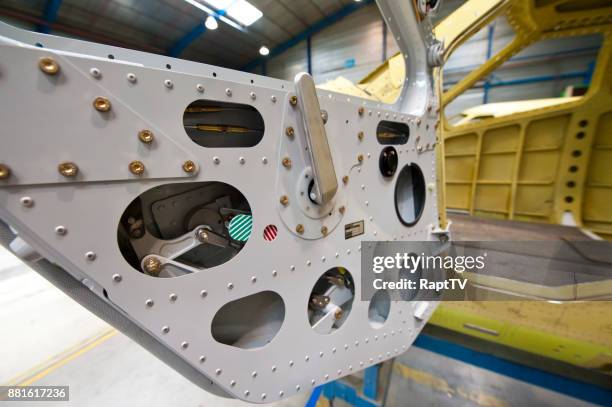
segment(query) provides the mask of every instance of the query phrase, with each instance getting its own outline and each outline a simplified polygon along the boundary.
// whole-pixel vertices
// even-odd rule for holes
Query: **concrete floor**
[[[2,327],[0,365],[0,384],[70,385],[70,402],[55,402],[42,404],[88,407],[101,406],[237,406],[250,405],[239,401],[216,397],[200,389],[165,365],[132,341],[81,307],[6,251],[0,247],[0,323]],[[587,406],[583,402],[414,347],[397,359],[393,371],[387,402],[387,406]],[[288,407],[305,405],[308,393],[271,405]],[[23,402],[0,402],[1,406],[25,406]]]

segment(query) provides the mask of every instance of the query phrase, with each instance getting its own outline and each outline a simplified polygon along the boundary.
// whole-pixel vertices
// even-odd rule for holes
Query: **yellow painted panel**
[[[509,126],[488,130],[483,134],[482,149],[482,153],[492,153],[499,152],[516,151],[518,144],[518,139],[520,127],[516,125]]]
[[[524,153],[521,159],[521,167],[519,173],[519,181],[528,182],[539,182],[554,183],[557,175],[560,158],[559,153],[555,151],[540,151],[536,152],[528,152]]]
[[[446,167],[446,180],[451,183],[459,181],[466,182],[472,182],[475,165],[475,156],[460,156],[458,157],[448,157],[445,163]]]
[[[562,148],[564,137],[568,126],[570,115],[563,115],[561,116],[556,116],[531,122],[527,127],[524,145],[524,150],[541,149],[558,149]]]
[[[493,155],[482,155],[480,159],[480,167],[478,177],[478,181],[496,181],[507,182],[511,181],[514,169],[515,159],[515,154],[495,154]]]
[[[610,188],[612,188],[612,147],[611,149],[601,150],[595,150],[591,153],[589,170],[588,184],[605,184]]]
[[[552,210],[554,197],[554,188],[551,186],[522,185],[517,187],[516,193],[515,210],[516,213],[527,214],[538,214],[544,217],[548,217]]]
[[[591,187],[593,188],[586,188],[584,201],[589,203],[588,205],[584,205],[583,214],[584,219],[590,221],[605,221],[610,222],[610,213],[612,209],[612,188],[599,188]]]
[[[445,140],[445,155],[470,154],[476,154],[477,133],[469,133],[453,137]]]
[[[478,185],[476,189],[475,206],[475,210],[481,210],[497,212],[506,212],[508,207],[510,192],[510,186],[496,185]]]
[[[470,201],[471,185],[462,185],[446,184],[446,191],[447,207],[453,209],[461,209],[468,210],[470,206]]]

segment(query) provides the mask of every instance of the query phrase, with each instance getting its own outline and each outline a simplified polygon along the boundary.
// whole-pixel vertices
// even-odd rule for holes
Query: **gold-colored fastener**
[[[188,160],[183,163],[182,168],[186,173],[194,173],[196,170],[196,165],[192,160]]]
[[[289,202],[289,199],[287,195],[282,195],[279,200],[280,202],[283,206],[287,206]]]
[[[299,234],[303,234],[304,232],[304,226],[302,224],[298,224],[296,227],[296,232]]]
[[[348,184],[349,178],[349,177],[350,176],[346,175],[342,177],[342,181],[345,185]]]
[[[363,154],[359,154],[357,157],[358,162],[362,163],[360,162],[362,162],[364,158]]]
[[[141,142],[148,144],[153,142],[154,138],[154,137],[153,133],[149,130],[144,129],[146,130],[143,130],[139,131],[138,136]]]
[[[60,174],[66,177],[75,177],[78,173],[79,170],[77,165],[75,163],[69,162],[63,162],[58,165],[58,170]]]
[[[290,169],[291,167],[291,159],[287,157],[284,157],[282,161],[282,165],[286,168]]]
[[[343,314],[343,310],[341,309],[337,309],[334,314],[335,321],[336,320],[338,320],[342,318]]]
[[[158,275],[161,270],[161,263],[158,259],[154,257],[151,257],[146,260],[144,264],[144,268],[145,272],[151,275]]]
[[[364,136],[365,136],[363,131],[360,131],[358,134],[358,138],[361,142],[363,140]]]
[[[41,71],[48,75],[54,75],[58,73],[60,68],[59,67],[58,63],[52,58],[48,57],[43,57],[39,59],[39,64],[38,64]]]
[[[325,236],[328,234],[328,228],[326,226],[322,226],[321,229],[321,233],[324,237]]]
[[[94,100],[93,105],[95,109],[101,112],[108,112],[111,108],[111,103],[107,98],[103,97],[96,97]]]
[[[129,164],[129,168],[130,172],[136,175],[140,175],[144,172],[145,168],[145,166],[141,161],[135,160]]]
[[[10,168],[6,165],[4,164],[0,164],[0,179],[8,179],[10,176],[11,172]]]
[[[364,107],[360,107],[359,106],[358,111],[359,116],[363,116],[365,111]]]
[[[293,137],[295,133],[295,131],[293,127],[289,126],[290,127],[287,127],[285,132],[288,137]]]
[[[344,214],[345,212],[345,208],[344,206],[340,206],[338,210],[340,214]]]
[[[296,106],[298,101],[297,96],[293,95],[292,95],[289,100],[289,101],[292,106]]]

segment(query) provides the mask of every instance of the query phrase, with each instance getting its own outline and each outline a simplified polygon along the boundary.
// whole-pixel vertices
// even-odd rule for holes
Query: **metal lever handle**
[[[324,125],[313,79],[308,73],[298,73],[294,80],[297,95],[311,160],[314,181],[313,196],[314,201],[322,205],[330,201],[334,196],[338,188],[338,184]]]

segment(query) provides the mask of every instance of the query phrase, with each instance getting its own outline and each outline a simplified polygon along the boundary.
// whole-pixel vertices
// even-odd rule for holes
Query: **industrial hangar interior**
[[[233,406],[259,404],[286,406],[612,406],[612,1],[595,0],[0,0],[0,319],[1,325],[0,406],[46,405],[77,406]]]

